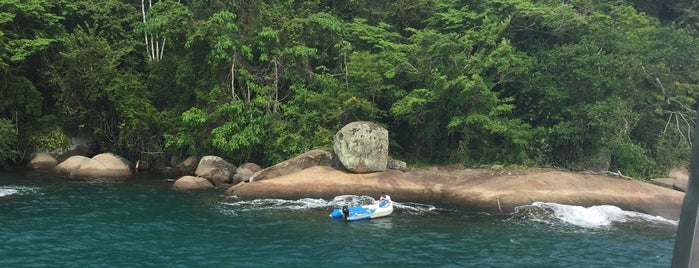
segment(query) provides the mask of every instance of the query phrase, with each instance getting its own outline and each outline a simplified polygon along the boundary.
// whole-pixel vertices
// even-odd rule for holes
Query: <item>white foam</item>
[[[239,211],[244,211],[264,209],[279,210],[303,210],[326,207],[328,206],[328,201],[321,199],[304,198],[304,199],[295,200],[275,199],[258,199],[246,201],[232,201],[222,202],[222,204],[229,206]]]
[[[19,193],[19,190],[15,189],[0,188],[0,197],[7,196]]]
[[[527,206],[518,207],[515,213],[527,213],[531,220],[539,222],[552,223],[551,219],[556,219],[561,222],[580,227],[587,228],[602,228],[607,227],[615,223],[621,223],[634,221],[664,224],[677,225],[678,222],[666,219],[662,217],[650,215],[638,212],[626,211],[618,207],[610,205],[605,205],[586,207],[543,202],[534,202],[528,209]],[[538,212],[531,212],[531,207],[540,209]]]
[[[335,197],[329,201],[323,199],[305,198],[297,200],[273,199],[238,200],[234,198],[221,202],[221,205],[225,206],[226,213],[231,213],[247,211],[264,210],[300,210],[323,209],[328,210],[345,206],[369,205],[378,202],[373,197],[356,195],[342,195]],[[402,203],[394,202],[394,206],[409,213],[423,213],[435,210],[435,206],[413,203]]]
[[[21,186],[16,186],[10,185],[8,186],[0,186],[0,197],[15,195],[19,195],[36,192],[37,188]]]

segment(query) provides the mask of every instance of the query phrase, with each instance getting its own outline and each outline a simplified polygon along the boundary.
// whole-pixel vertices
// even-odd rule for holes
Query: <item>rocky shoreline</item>
[[[247,163],[237,167],[217,157],[204,157],[193,163],[197,171],[182,175],[172,185],[173,190],[204,190],[227,189],[225,193],[242,199],[273,198],[291,199],[312,198],[331,199],[342,194],[377,196],[383,191],[389,192],[395,201],[424,203],[446,208],[502,214],[512,213],[515,207],[530,204],[537,201],[583,206],[612,205],[628,210],[641,212],[674,220],[679,219],[684,193],[678,183],[662,186],[638,180],[595,174],[549,169],[526,169],[522,170],[481,168],[477,169],[460,166],[413,168],[402,170],[388,169],[384,171],[365,173],[353,173],[341,168],[332,166],[331,152],[319,150],[313,150],[266,169]],[[91,158],[75,156],[62,162],[43,165],[41,169],[52,169],[58,175],[84,179],[103,179],[107,176],[119,179],[133,176],[128,161],[113,154],[101,154]],[[686,181],[686,174],[674,174],[673,180]]]
[[[360,195],[377,196],[385,190],[398,202],[417,202],[441,207],[498,214],[512,213],[517,206],[528,205],[534,202],[551,202],[579,206],[612,205],[628,210],[641,212],[674,220],[679,219],[688,173],[676,174],[669,179],[651,183],[631,179],[618,173],[596,174],[549,169],[508,169],[501,167],[475,169],[457,165],[445,167],[408,168],[405,162],[393,159],[388,154],[388,131],[370,122],[354,122],[345,126],[335,136],[333,151],[312,150],[285,161],[264,169],[253,163],[245,163],[237,166],[217,156],[190,157],[175,166],[163,168],[160,173],[177,178],[171,189],[184,191],[226,189],[226,193],[242,199],[275,198],[289,199],[316,198],[330,199],[340,195]],[[131,177],[139,171],[139,161],[134,165],[122,157],[109,153],[98,154],[91,158],[79,155],[70,156],[61,161],[46,153],[38,153],[28,165],[34,169],[53,170],[57,175],[83,179],[119,179]]]

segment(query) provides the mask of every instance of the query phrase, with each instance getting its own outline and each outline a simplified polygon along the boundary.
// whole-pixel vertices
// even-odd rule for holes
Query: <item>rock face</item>
[[[364,174],[352,174],[328,167],[313,167],[298,172],[268,180],[239,184],[231,187],[225,192],[241,199],[268,198],[294,199],[307,198],[322,198],[330,200],[339,195],[366,195],[376,197],[383,191],[389,193],[394,201],[426,203],[442,207],[501,214],[512,213],[517,206],[529,205],[536,201],[584,206],[603,205],[614,205],[625,210],[636,211],[659,216],[674,220],[679,219],[684,193],[644,182],[589,174],[583,174],[550,170],[532,171],[521,174],[502,173],[494,174],[492,170],[466,169],[449,170],[439,169],[421,169],[404,172],[393,170]]]
[[[367,173],[387,170],[388,158],[388,146],[389,142],[387,130],[380,126],[371,122],[361,121],[348,124],[338,131],[334,137],[334,151],[342,165],[348,170],[355,173]]]
[[[205,178],[192,176],[183,176],[174,182],[172,189],[175,190],[200,190],[211,189],[215,187],[210,181]]]
[[[71,172],[70,175],[71,178],[81,178],[85,179],[96,178],[119,178],[132,177],[133,174],[128,161],[116,155],[109,153],[103,153],[97,155],[81,164],[78,169]],[[68,159],[70,159],[77,156],[74,156]]]
[[[293,173],[305,169],[316,166],[330,166],[332,162],[332,154],[329,152],[321,150],[312,150],[293,158],[259,171],[252,175],[249,179],[249,181],[255,181],[264,180]]]
[[[233,176],[236,172],[237,167],[233,164],[226,161],[220,157],[216,156],[203,156],[197,166],[195,173],[196,176],[208,179],[210,181],[216,186],[221,186],[226,185],[231,183]]]
[[[58,162],[54,157],[47,153],[37,153],[32,159],[29,163],[29,167],[33,169],[45,170],[49,170],[54,168],[58,163]]]

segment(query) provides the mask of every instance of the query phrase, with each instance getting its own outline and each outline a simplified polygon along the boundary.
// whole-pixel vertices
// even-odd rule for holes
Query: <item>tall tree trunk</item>
[[[165,42],[165,38],[162,38],[162,42],[159,36],[155,35],[155,34],[144,31],[144,36],[146,49],[146,53],[149,61],[158,61],[162,59],[164,51]],[[152,8],[153,4],[152,0],[148,0],[148,7],[146,8],[145,0],[141,0],[141,7],[143,24],[147,24],[148,22],[146,14],[148,9],[149,10]],[[180,3],[180,1],[177,2]]]
[[[230,74],[231,76],[230,83],[232,98],[235,100],[239,99],[236,93],[235,92],[235,65],[236,53],[232,53],[234,54],[231,57],[231,61]]]
[[[275,56],[274,63],[274,88],[272,104],[272,111],[273,113],[277,113],[278,107],[278,95],[279,87],[278,83],[279,79],[279,62],[277,58]]]

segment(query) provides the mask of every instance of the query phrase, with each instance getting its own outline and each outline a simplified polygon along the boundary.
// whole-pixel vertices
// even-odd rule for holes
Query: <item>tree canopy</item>
[[[10,1],[0,3],[0,132],[0,161],[4,166],[21,164],[29,152],[59,150],[67,147],[67,137],[83,137],[93,142],[96,151],[110,151],[134,160],[164,162],[192,155],[216,154],[237,163],[252,161],[266,166],[314,148],[330,148],[333,134],[347,123],[360,120],[373,121],[389,129],[392,155],[412,163],[506,164],[620,171],[636,177],[653,177],[688,161],[699,93],[699,16],[694,1],[499,0],[495,1],[425,0],[409,1],[258,1],[176,0],[122,1],[48,0]]]

